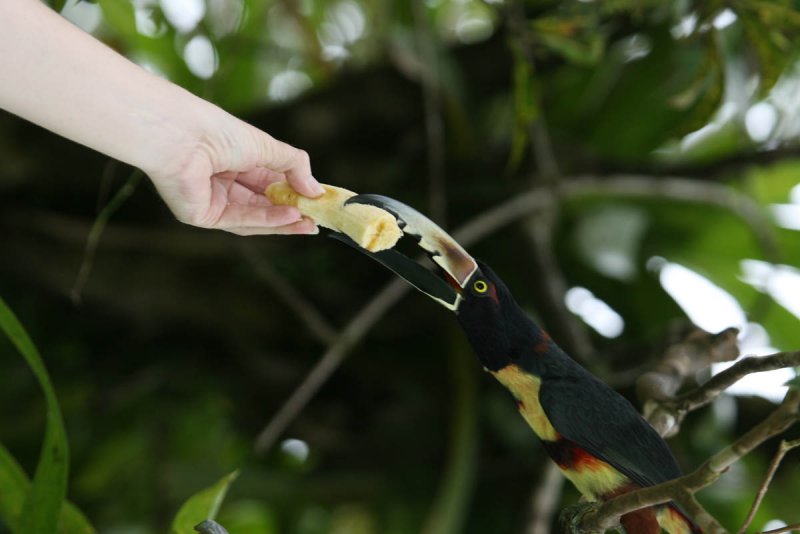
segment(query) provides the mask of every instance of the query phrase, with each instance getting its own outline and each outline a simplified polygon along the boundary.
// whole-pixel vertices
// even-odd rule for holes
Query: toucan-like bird
[[[664,440],[628,401],[573,360],[521,309],[504,283],[487,265],[474,259],[451,237],[428,218],[401,202],[378,195],[357,195],[346,202],[374,205],[392,213],[406,235],[414,237],[439,268],[431,271],[394,249],[373,253],[349,243],[385,266],[454,313],[483,367],[511,392],[521,415],[542,442],[546,451],[563,473],[588,500],[602,501],[638,488],[655,485],[681,476],[681,470]],[[662,528],[670,534],[699,533],[700,529],[673,503],[632,512],[620,520],[627,534],[660,534]],[[348,242],[348,238],[337,234],[338,239]]]

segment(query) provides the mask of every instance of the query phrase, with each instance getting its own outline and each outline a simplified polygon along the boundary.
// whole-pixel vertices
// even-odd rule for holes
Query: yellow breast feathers
[[[517,366],[512,364],[498,371],[490,373],[508,389],[517,400],[520,413],[541,440],[553,441],[558,438],[558,434],[546,416],[539,401],[539,393],[541,382],[539,378],[523,371]]]

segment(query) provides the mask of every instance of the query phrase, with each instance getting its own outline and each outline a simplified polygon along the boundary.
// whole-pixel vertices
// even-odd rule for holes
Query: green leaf
[[[24,472],[7,450],[0,444],[0,518],[10,527],[12,531],[18,531],[17,522],[24,503],[25,497],[30,484],[28,479]]]
[[[97,4],[99,5],[102,11],[105,21],[125,38],[135,40],[138,36],[138,32],[136,26],[135,10],[131,2],[121,2],[117,0],[98,0]]]
[[[0,443],[0,518],[14,531],[22,532],[18,525],[19,515],[23,507],[26,496],[30,488],[30,481],[22,468],[5,448]],[[94,534],[95,530],[85,516],[71,503],[67,502],[60,513],[59,531],[68,534]]]
[[[171,534],[191,534],[195,532],[194,527],[205,520],[215,518],[224,499],[230,485],[238,477],[238,469],[220,479],[217,483],[193,495],[182,505],[172,523]]]
[[[44,533],[56,531],[60,515],[66,494],[68,467],[68,445],[60,409],[56,396],[45,367],[35,346],[23,327],[6,303],[0,297],[0,326],[25,359],[39,382],[45,395],[47,410],[45,437],[31,488],[28,492],[17,524],[19,533],[40,532]]]

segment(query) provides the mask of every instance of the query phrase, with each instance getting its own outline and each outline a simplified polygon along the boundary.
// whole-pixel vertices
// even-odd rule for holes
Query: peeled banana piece
[[[372,252],[393,248],[403,234],[394,217],[387,212],[375,206],[359,204],[344,205],[345,201],[356,194],[345,189],[324,184],[325,193],[317,198],[304,197],[295,191],[285,182],[270,184],[264,194],[273,204],[297,207],[302,214],[311,218],[319,225],[343,233],[355,241],[360,246]]]

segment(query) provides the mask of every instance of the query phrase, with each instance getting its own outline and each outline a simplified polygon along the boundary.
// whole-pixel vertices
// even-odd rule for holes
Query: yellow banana
[[[273,204],[297,207],[302,214],[312,219],[319,225],[343,233],[351,238],[360,246],[372,252],[392,248],[403,234],[394,217],[386,211],[372,205],[354,204],[344,206],[344,202],[356,194],[348,190],[324,184],[325,193],[317,198],[307,198],[297,193],[285,182],[280,182],[269,185],[264,194]]]

